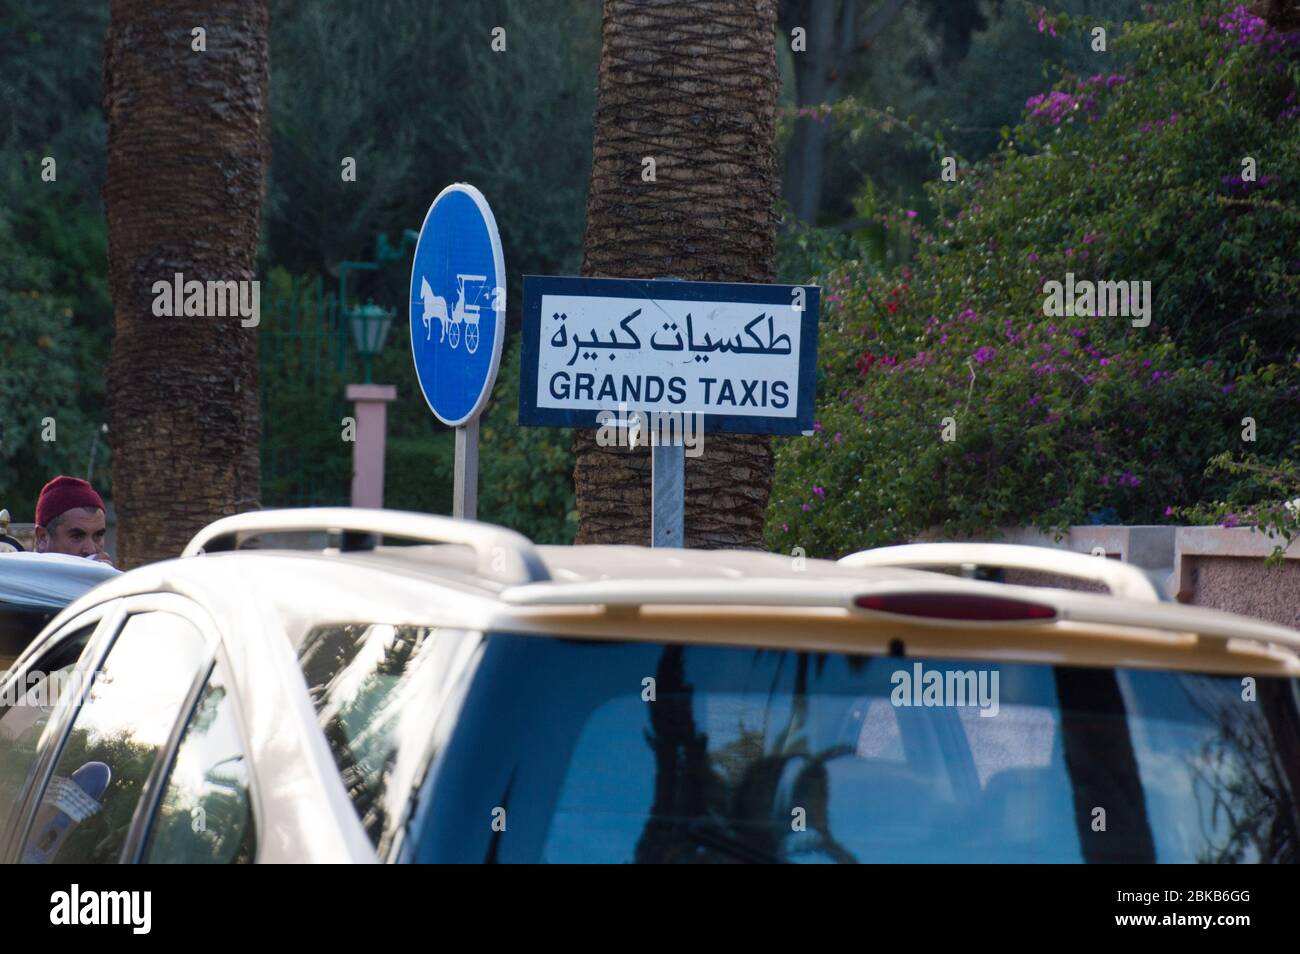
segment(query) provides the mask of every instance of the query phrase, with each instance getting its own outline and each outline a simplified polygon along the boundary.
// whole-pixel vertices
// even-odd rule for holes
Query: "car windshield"
[[[1297,684],[1292,679],[834,654],[490,634],[450,733],[440,742],[421,792],[407,850],[414,860],[429,862],[1296,862],[1300,760]]]

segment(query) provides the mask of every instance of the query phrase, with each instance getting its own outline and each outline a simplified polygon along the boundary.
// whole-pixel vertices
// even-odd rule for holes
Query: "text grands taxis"
[[[657,375],[557,371],[549,378],[548,389],[551,397],[556,400],[587,401],[612,406],[618,403],[653,405],[666,401],[670,406],[682,406],[687,400],[689,388],[702,390],[702,404],[713,407],[758,408],[786,409],[790,404],[789,382],[784,380],[725,378],[698,376],[689,381],[683,376],[671,376],[666,379]]]

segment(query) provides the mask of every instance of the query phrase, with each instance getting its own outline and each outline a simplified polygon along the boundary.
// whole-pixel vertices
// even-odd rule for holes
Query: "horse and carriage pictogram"
[[[466,326],[464,335],[467,353],[474,354],[480,341],[479,328],[480,313],[484,292],[488,290],[487,277],[483,275],[457,274],[457,297],[449,312],[447,300],[433,292],[426,277],[421,279],[421,298],[423,302],[423,321],[426,332],[426,341],[432,338],[432,320],[436,318],[440,323],[440,342],[447,340],[452,349],[456,349],[460,343],[461,325]],[[478,284],[478,292],[467,302],[467,292],[474,284]]]

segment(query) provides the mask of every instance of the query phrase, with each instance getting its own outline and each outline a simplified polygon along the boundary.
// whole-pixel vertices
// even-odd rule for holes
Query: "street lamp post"
[[[396,398],[395,386],[371,384],[373,359],[382,349],[395,313],[377,305],[371,299],[365,306],[350,308],[348,304],[348,276],[357,270],[379,272],[385,264],[402,259],[418,242],[418,232],[404,230],[399,245],[390,245],[385,234],[378,235],[375,242],[375,257],[373,261],[342,261],[339,266],[338,315],[349,322],[355,344],[363,363],[364,383],[348,385],[345,393],[348,400],[355,402],[355,425],[353,437],[353,458],[352,505],[359,507],[382,507],[383,499],[385,442],[386,438],[386,404]]]

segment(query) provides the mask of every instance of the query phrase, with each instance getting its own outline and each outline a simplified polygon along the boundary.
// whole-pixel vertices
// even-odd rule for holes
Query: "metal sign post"
[[[505,266],[495,218],[483,195],[472,186],[459,182],[444,189],[431,205],[419,234],[412,267],[410,291],[410,329],[413,360],[422,393],[436,418],[455,429],[455,461],[453,481],[453,517],[476,520],[479,452],[479,417],[486,403],[498,371],[505,330]]]
[[[684,547],[684,504],[685,476],[684,472],[685,450],[683,445],[652,446],[652,547]]]
[[[455,453],[453,499],[453,517],[472,520],[477,519],[477,495],[479,452],[479,419],[476,415],[468,424],[455,428]]]
[[[685,447],[678,445],[662,445],[652,440],[651,455],[652,487],[651,521],[652,525],[651,542],[652,547],[684,547]],[[659,276],[656,281],[682,281],[675,276]],[[647,418],[645,425],[648,429],[651,425],[651,419]]]

